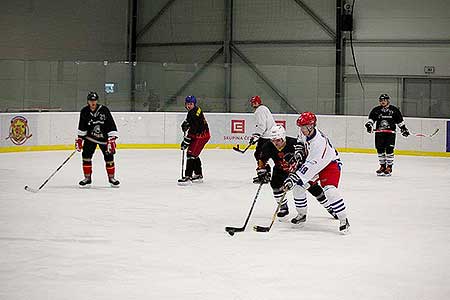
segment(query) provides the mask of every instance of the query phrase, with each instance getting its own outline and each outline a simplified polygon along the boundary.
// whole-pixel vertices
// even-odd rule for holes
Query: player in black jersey
[[[113,118],[109,110],[106,106],[96,103],[99,97],[96,92],[89,92],[87,98],[87,105],[81,109],[78,128],[78,136],[75,141],[75,146],[78,151],[82,150],[82,162],[84,177],[79,183],[80,187],[89,187],[92,182],[92,157],[98,144],[103,154],[109,182],[113,187],[119,187],[120,182],[115,177],[115,170],[114,157],[116,145],[115,141],[118,136],[117,128]]]
[[[265,143],[262,149],[258,164],[257,172],[263,182],[267,180],[266,176],[269,174],[265,166],[271,158],[274,164],[270,185],[271,185],[274,197],[277,203],[282,201],[280,209],[277,215],[281,219],[289,214],[286,196],[283,200],[284,193],[283,186],[284,181],[288,177],[290,172],[294,172],[304,161],[307,155],[305,146],[295,138],[287,136],[284,127],[280,125],[275,125],[270,131],[271,142]],[[305,190],[300,188],[294,188],[293,195],[296,209],[299,215],[290,221],[295,224],[300,224],[306,222],[307,203]],[[308,190],[327,210],[331,214],[335,217],[333,210],[328,204],[322,188],[318,183],[310,181]]]
[[[210,138],[210,134],[208,124],[202,110],[197,104],[197,100],[195,96],[191,95],[185,98],[185,107],[188,111],[187,116],[181,127],[185,135],[180,147],[182,151],[187,149],[187,159],[185,173],[183,177],[178,180],[179,184],[184,184],[193,181],[201,182],[203,179],[203,174],[201,161],[199,155]]]
[[[398,108],[389,104],[390,97],[386,94],[380,94],[379,101],[380,105],[372,109],[368,117],[369,119],[365,126],[368,133],[375,132],[375,145],[378,155],[380,167],[376,172],[378,176],[391,176],[394,159],[394,152],[396,136],[396,126],[398,125],[403,136],[408,137],[410,134],[404,122],[402,114]]]

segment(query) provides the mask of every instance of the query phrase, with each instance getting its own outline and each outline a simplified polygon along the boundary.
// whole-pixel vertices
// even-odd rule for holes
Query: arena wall
[[[73,143],[77,133],[79,113],[65,112],[51,112],[47,113],[8,113],[0,114],[0,152],[37,151],[73,149]],[[180,126],[187,113],[177,113],[163,112],[159,113],[145,112],[121,112],[113,114],[119,130],[118,149],[136,149],[177,148],[182,139],[182,133]],[[397,154],[436,156],[445,156],[450,157],[449,140],[449,119],[437,119],[405,118],[407,126],[412,133],[421,133],[430,134],[439,129],[438,133],[433,138],[412,136],[405,138],[398,134],[396,148]],[[335,147],[344,152],[374,153],[374,135],[366,133],[364,125],[368,117],[358,116],[342,116],[318,115],[318,127],[329,136]],[[240,114],[206,113],[212,137],[206,148],[230,149],[234,144],[247,144],[254,127],[254,114]],[[296,124],[297,115],[285,114],[274,114],[275,120],[285,125],[288,135],[296,136],[298,131]]]

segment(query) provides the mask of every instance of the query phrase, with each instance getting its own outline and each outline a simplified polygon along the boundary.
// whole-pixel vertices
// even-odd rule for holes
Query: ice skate
[[[392,165],[388,165],[384,171],[384,176],[388,176],[387,177],[391,176],[392,170]]]
[[[92,182],[90,177],[85,177],[84,179],[79,182],[79,187],[82,188],[90,188]]]
[[[291,218],[291,223],[297,225],[303,226],[306,221],[306,215],[304,215],[298,214],[297,216],[292,219]]]
[[[279,218],[283,218],[289,214],[289,209],[287,203],[283,204],[282,204],[278,212],[277,213],[277,217]]]
[[[349,233],[349,229],[350,225],[348,220],[347,218],[344,220],[340,220],[340,225],[339,230],[341,234],[345,235]]]
[[[328,209],[327,208],[328,213],[335,219],[336,219],[337,221],[338,217],[335,212],[334,212],[332,208]]]
[[[113,177],[109,177],[109,182],[111,186],[112,187],[116,188],[120,187],[120,182],[116,179]]]
[[[192,177],[190,176],[185,176],[183,177],[179,179],[178,178],[178,182],[177,184],[181,186],[186,186],[191,184],[192,182]]]
[[[384,165],[380,165],[380,167],[376,172],[377,176],[385,176],[386,165],[382,164]]]
[[[194,174],[196,175],[193,175],[191,179],[193,183],[202,183],[203,181],[203,177],[200,173],[200,175]]]

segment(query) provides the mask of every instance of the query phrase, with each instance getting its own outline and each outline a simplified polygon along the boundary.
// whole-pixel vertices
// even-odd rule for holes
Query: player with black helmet
[[[376,172],[378,176],[391,176],[394,159],[394,152],[396,137],[396,126],[398,125],[401,131],[401,133],[404,137],[408,137],[410,135],[409,131],[406,127],[402,114],[398,108],[390,104],[390,98],[388,94],[381,94],[379,97],[379,101],[380,105],[372,109],[368,117],[369,119],[365,126],[368,133],[375,132],[375,146],[377,151],[380,167]]]
[[[84,177],[79,183],[80,187],[89,187],[92,182],[92,157],[98,144],[103,154],[109,183],[114,187],[119,187],[120,183],[115,177],[115,170],[114,155],[116,151],[116,140],[118,136],[117,128],[109,109],[106,106],[96,103],[99,98],[98,93],[90,91],[87,96],[87,104],[80,112],[78,131],[78,136],[75,141],[75,146],[78,151],[82,151],[82,162]]]

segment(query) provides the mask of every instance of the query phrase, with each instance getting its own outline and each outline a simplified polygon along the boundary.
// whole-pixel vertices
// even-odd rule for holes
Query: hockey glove
[[[182,150],[186,150],[189,146],[191,142],[191,138],[187,136],[185,136],[181,144],[180,149]]]
[[[367,122],[365,125],[366,129],[368,133],[372,133],[373,127],[372,129],[372,124],[371,122]]]
[[[294,158],[298,163],[303,164],[305,160],[307,155],[305,146],[302,142],[301,144],[298,144],[294,145]]]
[[[266,168],[265,167],[263,168],[259,168],[255,171],[257,171],[257,175],[259,179],[261,182],[266,181],[270,181],[270,174]]]
[[[190,126],[190,124],[185,120],[181,125],[182,131],[184,132],[188,131],[188,130]]]
[[[107,152],[111,154],[115,154],[116,150],[116,141],[115,143],[116,137],[109,137],[107,143]]]
[[[283,190],[287,192],[288,191],[292,189],[293,189],[296,184],[303,185],[303,183],[299,176],[295,173],[291,173],[286,179],[283,184]]]
[[[258,140],[260,137],[258,134],[253,134],[249,141],[249,144],[252,145],[256,144]]]
[[[79,153],[82,150],[83,146],[83,139],[79,137],[75,139],[75,148]]]
[[[409,130],[407,129],[405,125],[401,125],[403,126],[400,126],[401,133],[404,137],[408,137],[410,134]]]

